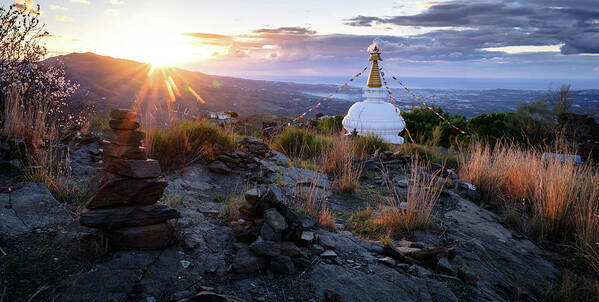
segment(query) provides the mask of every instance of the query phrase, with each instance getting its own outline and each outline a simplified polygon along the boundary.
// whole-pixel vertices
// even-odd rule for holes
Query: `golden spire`
[[[372,53],[370,53],[370,56],[369,61],[372,61],[372,64],[370,74],[367,83],[367,87],[374,88],[378,88],[382,87],[382,84],[379,70],[378,61],[382,61],[382,58],[380,57],[380,53],[377,46],[375,46]]]

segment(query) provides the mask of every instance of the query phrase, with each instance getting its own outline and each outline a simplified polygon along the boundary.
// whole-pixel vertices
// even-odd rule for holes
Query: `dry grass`
[[[392,236],[402,231],[411,231],[428,227],[431,223],[432,211],[439,198],[444,185],[445,180],[436,173],[430,174],[427,166],[421,164],[418,159],[414,159],[411,164],[406,197],[405,198],[391,185],[391,181],[387,180],[390,197],[384,198],[379,207],[381,212],[375,219],[375,223],[381,225],[388,235]]]
[[[493,200],[500,205],[521,207],[530,221],[522,224],[525,230],[542,239],[550,238],[576,241],[578,247],[593,268],[599,273],[599,173],[597,169],[588,164],[577,165],[571,162],[563,162],[556,159],[550,160],[542,160],[542,150],[523,149],[514,145],[498,144],[493,148],[483,145],[474,145],[470,150],[469,157],[461,159],[460,178],[476,185],[487,198]],[[556,153],[568,153],[569,148],[563,148],[563,144],[544,149]]]
[[[326,206],[326,200],[321,188],[318,187],[318,179],[314,179],[306,181],[302,183],[310,183],[309,187],[305,188],[298,188],[298,195],[292,202],[293,207],[316,220],[320,226],[330,231],[336,230],[335,221],[332,213]]]
[[[342,136],[340,136],[333,140],[331,147],[323,152],[321,161],[322,167],[322,172],[331,175],[334,179],[334,186],[340,191],[346,193],[356,193],[359,189],[359,178],[362,173],[364,166],[364,162],[362,161],[356,163],[352,161],[355,153],[356,155],[356,146]]]
[[[234,134],[231,132],[208,123],[202,120],[194,121],[182,121],[172,122],[168,128],[160,129],[154,129],[148,132],[144,142],[151,158],[158,159],[163,170],[168,171],[180,168],[202,159],[211,159],[223,152],[227,152],[234,149]]]
[[[57,130],[55,125],[49,122],[50,107],[46,102],[38,101],[27,102],[17,93],[13,93],[8,96],[5,105],[5,120],[3,126],[2,132],[10,138],[17,138],[24,139],[30,147],[37,148],[44,144],[45,139],[57,136]]]

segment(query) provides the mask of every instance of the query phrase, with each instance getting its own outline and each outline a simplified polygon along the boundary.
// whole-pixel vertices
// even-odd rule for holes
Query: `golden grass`
[[[309,187],[303,188],[298,187],[298,195],[292,201],[292,206],[307,215],[315,219],[320,226],[330,231],[334,231],[336,228],[334,217],[331,211],[326,206],[326,199],[318,185],[318,179],[314,179],[309,181],[305,181],[304,183],[310,183]]]
[[[375,222],[384,228],[389,236],[396,234],[402,231],[411,231],[428,227],[431,223],[432,213],[433,209],[439,198],[444,185],[445,180],[436,173],[430,174],[427,166],[421,164],[417,158],[411,162],[407,191],[405,198],[391,185],[391,180],[387,179],[388,189],[390,196],[383,199],[380,205],[380,214],[375,218]]]
[[[364,161],[353,162],[353,158],[356,153],[356,146],[350,141],[342,136],[338,136],[335,140],[334,138],[330,148],[324,151],[321,158],[322,172],[331,175],[334,179],[334,185],[337,190],[346,193],[356,193],[359,189],[359,178],[362,173],[364,166]]]
[[[504,206],[521,206],[531,221],[523,226],[526,230],[541,238],[550,238],[575,241],[589,263],[599,273],[599,188],[599,170],[589,164],[578,165],[571,162],[563,162],[557,159],[542,160],[543,150],[524,149],[511,144],[496,144],[494,148],[484,145],[477,144],[470,148],[468,157],[461,158],[460,178],[474,184],[488,198]],[[569,149],[558,146],[544,148],[554,153],[567,153]]]

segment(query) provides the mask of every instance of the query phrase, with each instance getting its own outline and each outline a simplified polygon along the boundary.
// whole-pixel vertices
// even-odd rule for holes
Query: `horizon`
[[[60,0],[43,2],[31,0],[1,0],[9,4],[16,3],[27,10],[41,4],[40,18],[49,34],[42,38],[52,56],[76,52],[92,52],[103,55],[212,74],[245,78],[332,77],[347,77],[368,64],[367,47],[375,41],[382,49],[383,67],[406,78],[549,79],[556,85],[572,83],[574,89],[586,89],[599,86],[599,49],[597,33],[599,26],[599,10],[589,9],[590,1],[559,2],[529,1],[525,3],[502,0],[478,2],[448,1],[433,2],[419,1],[383,1],[378,6],[358,1],[317,3],[313,1],[298,3],[281,3],[230,1],[225,5],[221,3],[201,3],[180,0],[169,3],[151,3],[129,0]],[[585,82],[577,88],[576,81]]]

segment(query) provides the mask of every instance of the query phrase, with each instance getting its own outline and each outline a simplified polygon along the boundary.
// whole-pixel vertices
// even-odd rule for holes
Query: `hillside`
[[[93,53],[73,53],[67,55],[54,57],[45,61],[49,63],[54,63],[59,60],[64,64],[68,79],[81,85],[79,90],[70,100],[76,104],[94,104],[101,112],[116,107],[132,107],[136,99],[142,110],[147,108],[151,112],[167,108],[195,115],[202,112],[213,111],[235,111],[241,114],[270,113],[293,116],[302,112],[309,106],[317,103],[319,97],[301,92],[307,90],[315,90],[331,91],[330,85],[313,85],[253,80],[216,76],[169,67],[152,69],[150,64],[98,55]],[[350,104],[343,102],[323,104],[321,112],[329,114],[345,111]],[[199,102],[193,92],[200,96],[206,103]],[[169,91],[169,85],[172,92],[172,97]],[[174,96],[174,102],[170,101]]]

